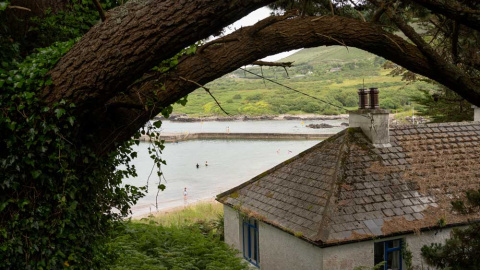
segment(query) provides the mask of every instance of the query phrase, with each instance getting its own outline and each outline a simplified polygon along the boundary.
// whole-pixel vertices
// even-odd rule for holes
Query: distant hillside
[[[411,96],[418,94],[417,87],[428,88],[433,86],[420,82],[408,83],[399,78],[388,75],[390,71],[383,69],[384,59],[364,51],[354,48],[338,46],[325,47],[303,49],[279,61],[280,62],[294,62],[294,66],[288,69],[288,75],[283,68],[275,67],[265,67],[251,66],[248,70],[290,87],[334,104],[340,107],[352,109],[357,106],[357,89],[363,87],[380,87],[380,105],[385,108],[400,110],[408,108]],[[300,94],[240,70],[237,70],[212,82],[207,85],[225,110],[233,115],[292,114],[304,114],[308,113],[325,114],[334,114],[345,113],[345,109],[338,108]],[[189,95],[187,105],[183,107],[177,104],[174,108],[174,113],[185,113],[193,116],[223,114],[209,95],[201,88]]]
[[[296,65],[307,64],[316,66],[319,65],[323,65],[327,63],[345,63],[358,61],[371,60],[377,56],[362,50],[355,48],[348,48],[341,46],[324,46],[320,47],[303,49],[283,59],[279,60],[279,62],[295,62]]]

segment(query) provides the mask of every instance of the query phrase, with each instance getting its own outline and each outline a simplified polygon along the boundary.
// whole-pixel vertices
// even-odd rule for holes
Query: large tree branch
[[[179,79],[180,76],[204,84],[238,68],[253,62],[268,55],[299,48],[326,45],[337,45],[336,40],[341,40],[348,46],[356,47],[378,55],[404,66],[414,72],[431,78],[455,90],[461,95],[468,98],[473,103],[480,104],[480,86],[472,81],[458,81],[455,75],[443,70],[439,70],[433,62],[418,48],[401,38],[384,31],[380,27],[373,24],[336,16],[325,16],[320,18],[304,17],[299,17],[285,21],[278,22],[263,29],[253,36],[248,35],[249,29],[241,29],[225,37],[231,40],[238,40],[204,50],[203,53],[185,58],[175,69],[167,74],[155,74],[156,79],[147,81],[143,84],[131,86],[125,94],[114,98],[108,103],[144,104],[145,100],[156,100],[156,107],[153,111],[130,108],[123,108],[107,109],[95,113],[95,118],[101,121],[100,129],[95,130],[95,136],[105,143],[99,151],[103,152],[110,148],[108,142],[127,139],[153,115],[158,113],[159,108],[171,104],[194,90],[197,86]],[[164,86],[166,90],[158,92],[160,85]],[[98,123],[92,122],[96,128]]]
[[[225,26],[241,18],[256,9],[270,3],[275,0],[244,0],[240,1],[212,0],[140,0],[129,2],[108,12],[106,21],[95,25],[56,65],[49,73],[54,84],[42,90],[41,96],[47,105],[63,99],[75,102],[79,109],[86,108],[103,104],[118,93],[124,91],[126,86],[130,84],[163,60],[170,58],[184,48],[199,40],[207,38],[212,33],[220,30]],[[76,83],[70,85],[72,77]]]

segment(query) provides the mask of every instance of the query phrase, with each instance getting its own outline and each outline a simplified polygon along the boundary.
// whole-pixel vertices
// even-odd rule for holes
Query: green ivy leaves
[[[75,105],[63,100],[49,107],[42,104],[37,95],[37,90],[53,82],[45,74],[76,41],[72,40],[41,49],[35,54],[28,56],[23,62],[13,63],[2,63],[0,101],[0,195],[0,269],[59,269],[65,267],[65,263],[78,269],[103,269],[111,260],[111,251],[105,249],[105,241],[113,227],[121,218],[129,213],[130,206],[143,196],[143,190],[135,187],[121,187],[122,178],[136,175],[135,169],[127,163],[137,155],[131,152],[132,141],[118,146],[118,150],[105,156],[99,157],[90,149],[77,142],[72,141],[72,135],[76,128]],[[117,169],[121,164],[124,169]]]
[[[7,9],[7,8],[10,4],[10,2],[6,1],[1,1],[0,4],[0,11],[3,11]]]

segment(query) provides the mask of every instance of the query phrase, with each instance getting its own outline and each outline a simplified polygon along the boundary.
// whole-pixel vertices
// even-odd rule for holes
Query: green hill
[[[383,69],[384,59],[364,51],[354,48],[347,48],[340,46],[303,49],[279,61],[280,62],[294,62],[294,66],[288,69],[288,74],[281,67],[263,67],[253,66],[247,69],[252,72],[259,74],[295,89],[342,107],[351,109],[357,107],[357,89],[364,87],[378,87],[380,91],[380,105],[385,108],[397,110],[401,110],[407,107],[411,96],[418,94],[416,90],[420,87],[425,88],[433,86],[420,82],[413,83],[402,81],[400,77],[393,77],[389,75],[390,70]],[[323,114],[334,114],[345,113],[346,109],[339,109],[262,79],[241,70],[237,70],[212,82],[207,85],[225,110],[233,115],[292,114],[304,114],[308,113]],[[174,105],[174,113],[185,113],[193,116],[223,114],[210,96],[201,88],[189,95],[187,106]]]
[[[345,63],[366,60],[373,60],[376,56],[365,51],[355,48],[348,48],[341,46],[333,46],[327,47],[324,46],[320,47],[303,49],[285,58],[280,60],[280,62],[294,62],[298,65],[304,64],[317,65],[322,65],[328,63]]]

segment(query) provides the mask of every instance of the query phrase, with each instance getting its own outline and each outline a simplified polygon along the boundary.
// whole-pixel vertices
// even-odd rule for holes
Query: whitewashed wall
[[[322,268],[322,252],[323,250],[307,242],[267,224],[260,222],[259,238],[260,245],[259,249],[260,257],[260,266],[262,270],[283,270],[287,269],[298,270],[316,270],[329,269],[327,268]]]
[[[429,245],[432,243],[444,243],[446,239],[450,238],[451,229],[450,228],[444,229],[437,231],[422,232],[418,235],[412,234],[405,236],[406,242],[408,245],[408,249],[413,252],[413,257],[412,261],[415,270],[432,270],[437,268],[435,268],[427,265],[421,256],[421,248],[425,245]]]
[[[323,249],[323,263],[324,269],[333,270],[339,270],[352,269],[357,266],[361,266],[372,267],[374,263],[374,246],[373,241],[366,241],[364,242],[360,242],[329,247]]]
[[[240,232],[241,232],[240,228],[239,213],[235,210],[228,206],[224,205],[224,230],[225,242],[229,245],[241,252],[242,250],[242,244],[240,241],[241,237],[240,236]]]

